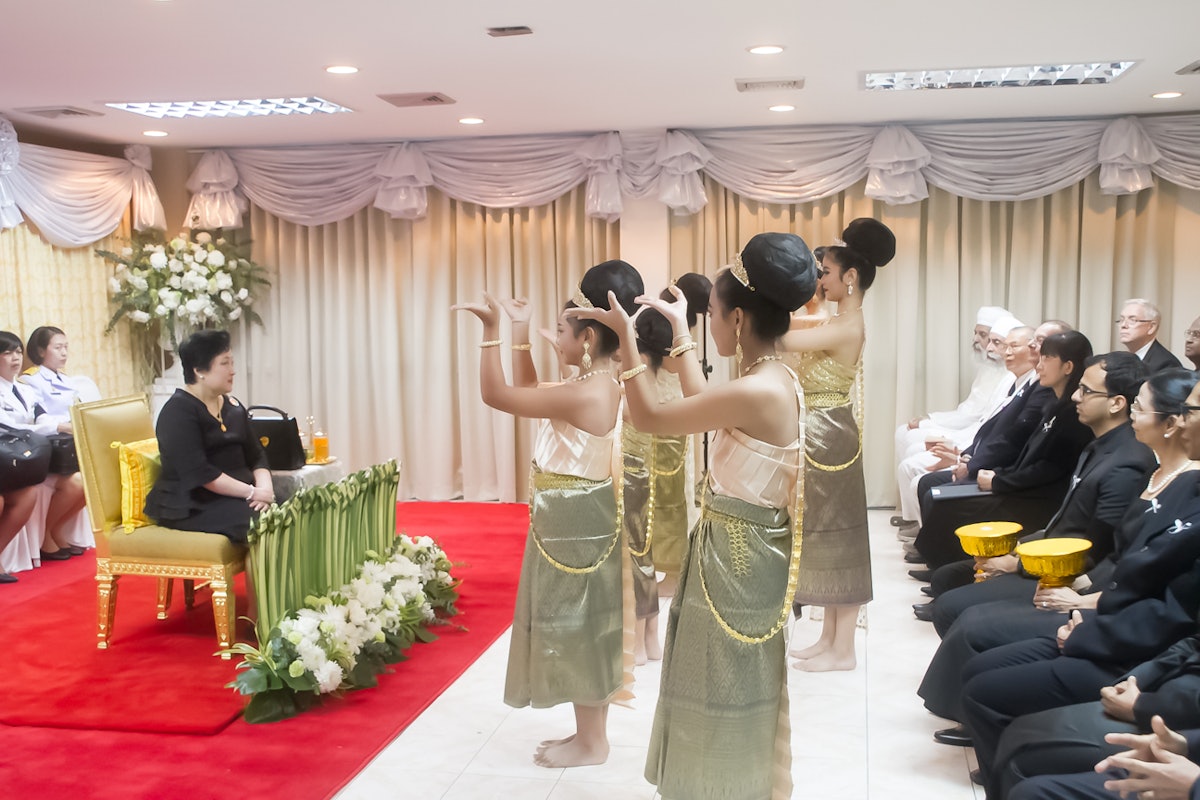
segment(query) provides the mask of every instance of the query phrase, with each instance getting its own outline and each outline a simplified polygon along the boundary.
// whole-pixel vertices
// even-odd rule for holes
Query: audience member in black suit
[[[1195,630],[1200,601],[1200,494],[1194,471],[1171,482],[1173,514],[1165,491],[1160,497],[1160,513],[1146,515],[1153,518],[1118,564],[1108,585],[1104,587],[1095,611],[1075,611],[1054,638],[1044,637],[995,648],[971,658],[964,669],[963,722],[972,739],[990,797],[1000,797],[995,758],[1000,735],[1016,717],[1042,710],[1089,701],[1134,666],[1152,658]],[[1200,419],[1188,426],[1189,456],[1200,456]],[[1200,393],[1194,389],[1188,400],[1200,403]],[[1183,470],[1196,466],[1185,462],[1174,469]]]
[[[1179,360],[1157,341],[1156,337],[1161,323],[1161,314],[1157,306],[1145,299],[1137,298],[1125,301],[1117,321],[1119,340],[1127,349],[1142,358],[1151,374],[1155,373],[1164,369],[1181,367]]]
[[[1119,566],[1135,544],[1148,547],[1147,530],[1164,532],[1189,501],[1193,490],[1188,478],[1194,474],[1178,467],[1190,464],[1180,416],[1164,413],[1137,413],[1130,424],[1138,440],[1151,448],[1158,461],[1169,466],[1152,475],[1152,487],[1144,482],[1141,496],[1133,499],[1113,535],[1115,550],[1069,588],[1034,590],[1034,582],[1006,575],[948,593],[938,600],[970,598],[970,590],[996,592],[1006,584],[1026,592],[1023,597],[969,605],[948,628],[918,691],[930,712],[951,720],[962,721],[961,699],[965,664],[979,653],[1012,643],[1053,635],[1072,609],[1094,609]],[[1143,384],[1134,401],[1139,409],[1180,410],[1196,384],[1197,374],[1181,370],[1157,374]],[[970,745],[969,737],[958,728],[936,732],[935,740],[947,744]],[[1084,372],[1087,385],[1092,371]],[[1135,358],[1128,353],[1115,355]]]
[[[1082,452],[1061,505],[1045,528],[1023,537],[1022,541],[1059,537],[1087,538],[1094,543],[1088,554],[1090,570],[1113,550],[1113,533],[1134,498],[1145,487],[1147,477],[1157,464],[1152,450],[1137,441],[1130,420],[1130,408],[1147,374],[1143,363],[1130,352],[1115,352],[1089,358],[1083,377],[1072,397],[1080,421],[1092,430],[1095,439]],[[971,558],[940,567],[932,576],[933,597],[937,598],[930,615],[942,637],[964,608],[978,603],[1012,599],[1031,600],[1036,582],[1019,570],[1019,559],[1012,554],[977,563]],[[977,565],[990,580],[972,584]]]
[[[1014,463],[1008,467],[978,470],[975,483],[981,493],[923,504],[923,523],[914,545],[930,567],[936,568],[966,557],[954,532],[958,527],[975,522],[1002,519],[1020,523],[1029,531],[1044,527],[1062,502],[1075,464],[1082,450],[1093,438],[1091,430],[1079,420],[1072,398],[1093,350],[1087,337],[1076,331],[1049,336],[1042,344],[1037,369],[1041,386],[1051,390],[1054,396],[1042,414],[1040,427],[1035,428]]]
[[[1200,318],[1197,318],[1185,332],[1185,357],[1193,364],[1195,369],[1200,369]]]
[[[1160,718],[1155,718],[1152,732],[1143,734],[1115,733],[1110,735],[1110,744],[1117,752],[1097,763],[1092,771],[1066,775],[1045,775],[1022,782],[1007,796],[1012,800],[1112,800],[1116,797],[1144,800],[1200,800],[1200,729],[1184,730],[1177,734]]]

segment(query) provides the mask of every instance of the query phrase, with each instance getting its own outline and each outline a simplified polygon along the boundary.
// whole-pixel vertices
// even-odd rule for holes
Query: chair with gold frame
[[[155,525],[139,527],[127,534],[122,526],[121,496],[122,490],[117,444],[152,438],[155,434],[149,406],[143,394],[74,405],[70,411],[88,511],[95,535],[97,556],[97,647],[106,650],[113,627],[119,577],[123,575],[149,576],[158,578],[158,619],[166,619],[175,578],[184,579],[185,603],[191,609],[195,580],[206,581],[212,592],[212,602],[219,647],[224,650],[231,646],[236,623],[236,602],[231,590],[233,576],[245,569],[246,548],[219,534],[173,530]]]

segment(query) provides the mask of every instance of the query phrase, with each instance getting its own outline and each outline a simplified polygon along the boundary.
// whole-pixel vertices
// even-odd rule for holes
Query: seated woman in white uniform
[[[10,572],[31,568],[32,562],[28,553],[23,551],[19,556],[13,552],[22,542],[13,542],[22,530],[34,509],[38,489],[36,485],[4,489],[0,489],[0,583],[13,583],[18,580]],[[7,331],[0,331],[0,422],[11,427],[25,427],[17,423],[30,416],[26,406],[33,398],[28,398],[13,384],[22,364],[23,350],[19,338]]]
[[[659,697],[644,774],[666,800],[764,800],[791,795],[790,757],[784,632],[797,579],[802,518],[803,398],[796,375],[784,365],[777,349],[793,312],[812,297],[817,279],[814,257],[804,241],[793,234],[763,233],[752,238],[730,268],[718,274],[710,300],[711,332],[719,354],[738,358],[739,377],[722,385],[705,388],[698,363],[690,356],[680,372],[685,398],[662,404],[637,357],[634,325],[622,310],[575,310],[569,313],[603,322],[621,335],[621,364],[635,366],[622,373],[633,423],[649,434],[688,434],[716,429],[700,521],[693,532],[669,614]],[[685,302],[667,304],[648,298],[640,301],[665,313],[680,337],[687,335]]]
[[[519,416],[539,419],[530,487],[530,523],[515,608],[504,700],[509,706],[544,708],[570,702],[574,706],[576,734],[542,742],[534,754],[535,763],[548,768],[601,764],[609,757],[606,729],[608,703],[624,697],[633,659],[632,646],[625,660],[624,586],[631,578],[623,563],[622,518],[619,506],[620,458],[617,429],[621,401],[612,360],[617,338],[600,324],[558,318],[556,343],[564,363],[580,367],[578,376],[553,386],[540,386],[529,348],[529,306],[524,300],[499,301],[487,294],[483,302],[455,305],[476,315],[484,323],[480,377],[482,397],[487,406]],[[607,261],[588,270],[568,307],[606,307],[611,297],[631,311],[644,286],[636,270],[624,261]],[[502,307],[513,321],[513,385],[507,384],[501,363],[499,330]]]

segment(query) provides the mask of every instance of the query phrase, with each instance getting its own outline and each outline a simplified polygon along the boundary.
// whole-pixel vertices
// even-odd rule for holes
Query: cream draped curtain
[[[492,209],[453,200],[435,188],[428,189],[426,217],[417,221],[393,219],[383,210],[366,208],[341,221],[309,227],[287,222],[251,204],[249,220],[256,262],[274,267],[273,285],[260,305],[265,327],[246,326],[237,332],[237,393],[245,402],[276,405],[303,420],[310,413],[331,436],[331,451],[354,468],[396,457],[402,462],[400,496],[424,499],[515,500],[524,497],[534,423],[491,410],[481,402],[478,381],[480,322],[469,314],[449,310],[456,301],[481,299],[485,290],[499,296],[527,296],[534,306],[534,327],[554,327],[557,313],[588,266],[618,256],[618,226],[586,217],[585,187],[580,186],[550,204],[524,209]],[[558,377],[551,347],[534,334],[533,353],[542,380]],[[503,328],[505,367],[511,380],[508,327]]]
[[[1194,263],[1200,247],[1200,192],[1159,180],[1152,191],[1122,196],[1105,195],[1095,174],[1042,198],[1017,201],[988,201],[964,199],[930,186],[928,200],[908,205],[886,205],[865,195],[866,180],[836,195],[813,202],[791,205],[771,204],[743,198],[707,178],[704,187],[710,202],[697,216],[671,218],[671,272],[703,271],[712,277],[752,235],[764,231],[793,231],[814,246],[831,243],[852,218],[872,215],[889,225],[898,237],[898,256],[880,272],[864,303],[868,334],[865,356],[866,404],[865,461],[869,503],[876,506],[895,503],[893,429],[898,423],[928,410],[954,407],[971,381],[970,334],[979,305],[1003,305],[1030,325],[1049,318],[1062,318],[1086,333],[1098,353],[1120,347],[1112,320],[1122,300],[1136,295],[1156,300],[1164,315],[1160,340],[1181,357],[1184,330],[1200,312],[1200,277]]]
[[[107,281],[113,270],[104,260],[94,255],[91,247],[66,249],[49,244],[28,224],[0,231],[0,328],[17,334],[24,342],[36,327],[53,324],[66,332],[70,345],[67,373],[92,377],[105,397],[145,390],[145,377],[141,374],[127,324],[120,324],[110,335],[103,332],[110,316]],[[98,247],[119,249],[120,243],[111,237],[96,243]],[[128,217],[123,227],[128,230]]]

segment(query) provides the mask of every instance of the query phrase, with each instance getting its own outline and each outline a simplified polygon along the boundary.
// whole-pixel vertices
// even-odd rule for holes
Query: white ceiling
[[[20,130],[48,132],[72,139],[187,147],[316,143],[560,132],[927,120],[1087,116],[1200,110],[1200,76],[1177,76],[1175,70],[1200,59],[1200,0],[1000,0],[596,0],[432,0],[7,0],[0,9],[0,109]],[[1138,60],[1114,85],[872,93],[860,89],[864,71]],[[351,114],[266,118],[155,120],[103,107],[106,101],[171,101],[318,95],[356,110]],[[457,99],[453,106],[401,109],[384,103],[376,94],[437,91]],[[737,93],[735,78],[803,77],[807,85],[799,92]],[[44,121],[15,109],[59,105],[102,111],[103,117]],[[527,24],[533,36],[490,39],[485,27]],[[786,45],[781,56],[751,56],[745,49],[761,42]],[[361,68],[356,76],[331,76],[323,67],[344,62]],[[769,113],[767,106],[784,101],[798,106],[792,114]],[[1153,101],[1153,91],[1184,91],[1177,101]],[[150,128],[168,131],[170,139],[147,140],[140,133]],[[456,122],[461,116],[482,116],[486,124],[469,128]]]

